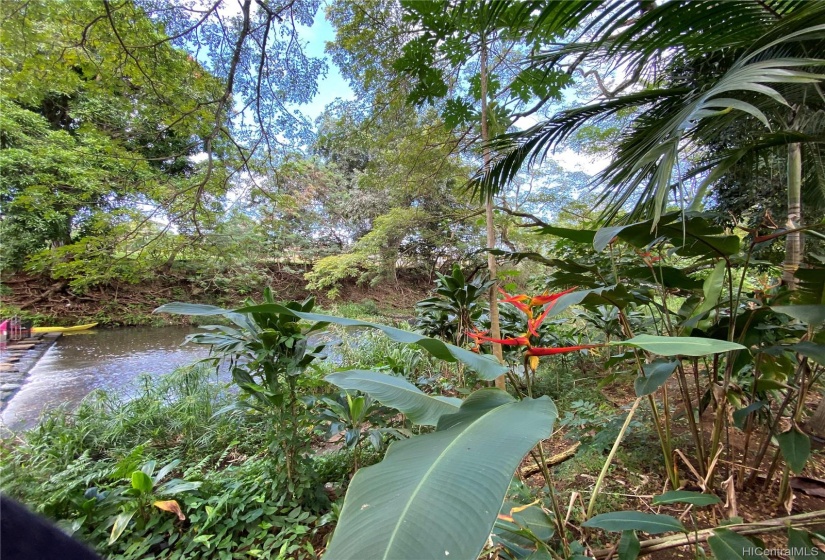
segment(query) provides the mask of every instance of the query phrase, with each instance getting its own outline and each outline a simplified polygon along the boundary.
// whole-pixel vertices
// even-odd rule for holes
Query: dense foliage
[[[180,275],[206,289],[251,298],[214,305],[170,302],[156,310],[213,322],[187,340],[212,349],[205,362],[146,385],[134,401],[93,394],[75,411],[57,411],[30,432],[3,439],[3,488],[112,558],[313,558],[607,558],[634,559],[643,552],[688,545],[697,557],[744,558],[759,543],[746,536],[782,528],[790,546],[813,555],[823,514],[794,509],[794,484],[822,468],[811,439],[825,433],[825,402],[818,398],[825,364],[825,256],[821,255],[825,182],[822,163],[825,8],[821,3],[775,0],[713,2],[335,0],[326,9],[337,35],[327,48],[357,95],[328,105],[311,133],[308,121],[289,105],[309,100],[324,63],[305,57],[297,25],[311,24],[319,3],[245,0],[234,11],[221,1],[198,8],[179,2],[130,0],[117,4],[28,2],[5,2],[0,57],[0,187],[4,269],[36,271],[77,292],[120,282],[142,283],[158,272]],[[269,285],[275,268],[302,276],[309,290],[335,298],[345,282],[396,285],[415,324],[394,325],[318,312],[313,298],[293,302]],[[736,493],[770,501],[789,516],[766,525],[743,523]],[[413,275],[434,283],[433,295],[415,303],[402,281]],[[610,475],[621,468],[647,478],[632,491],[651,500],[638,501]],[[573,165],[583,152],[604,161]]]

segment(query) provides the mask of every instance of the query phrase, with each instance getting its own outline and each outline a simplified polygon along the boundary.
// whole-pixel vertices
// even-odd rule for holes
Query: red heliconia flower
[[[468,331],[466,332],[467,336],[476,340],[481,337],[486,335],[488,331],[484,331],[478,330],[476,331]]]
[[[642,258],[645,263],[649,265],[656,262],[661,260],[661,257],[654,255],[650,252],[639,252],[639,256]]]
[[[534,336],[539,337],[538,329],[542,323],[553,306],[549,305],[536,319],[528,319],[528,333]]]
[[[585,345],[581,345],[565,347],[545,348],[529,348],[526,354],[528,356],[544,356],[553,355],[572,352],[580,350],[595,348],[601,346],[597,344],[589,344]]]
[[[564,291],[552,294],[545,293],[538,296],[529,296],[525,294],[511,295],[507,294],[503,289],[499,288],[499,290],[505,297],[502,301],[513,305],[519,309],[527,315],[529,320],[533,318],[533,308],[548,304],[552,304],[560,297],[574,291],[578,287],[574,287]]]
[[[533,306],[537,306],[544,305],[548,303],[553,303],[562,296],[572,292],[577,289],[577,286],[564,291],[552,294],[545,293],[539,296],[534,296],[529,299],[528,305]]]
[[[509,303],[513,305],[519,309],[530,317],[532,317],[532,311],[530,307],[527,303],[530,299],[526,294],[520,294],[515,296],[511,296],[505,292],[502,288],[498,287],[499,291],[506,297],[502,301],[505,303]]]
[[[530,346],[529,338],[526,335],[524,336],[515,337],[503,339],[498,339],[485,336],[473,337],[478,341],[490,342],[508,346]]]
[[[545,293],[538,296],[529,296],[525,294],[510,295],[500,288],[498,289],[505,297],[502,301],[513,305],[525,313],[528,319],[527,324],[528,332],[520,336],[500,339],[489,337],[486,331],[478,331],[468,332],[467,335],[475,341],[476,345],[472,350],[478,352],[481,344],[485,342],[495,343],[507,346],[520,346],[526,348],[525,359],[525,365],[535,372],[538,365],[538,357],[542,356],[559,354],[596,347],[597,345],[585,345],[557,348],[533,348],[530,341],[530,336],[540,337],[538,329],[546,318],[558,299],[562,296],[570,293],[578,288],[574,287],[567,290],[552,294]],[[537,318],[533,316],[534,309],[545,306]]]
[[[547,306],[544,310],[536,319],[528,319],[528,332],[534,336],[539,336],[538,329],[546,318],[550,311],[554,306],[556,301],[562,296],[574,291],[576,287],[554,294],[539,296],[532,299],[536,300],[540,300],[549,304]]]
[[[475,342],[476,346],[469,349],[474,352],[479,352],[481,342],[480,338],[486,335],[487,331],[477,330],[479,331],[467,331],[465,334]]]

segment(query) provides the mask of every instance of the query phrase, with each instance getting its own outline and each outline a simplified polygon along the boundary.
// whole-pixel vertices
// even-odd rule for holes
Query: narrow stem
[[[763,488],[764,491],[768,491],[773,482],[773,475],[775,472],[779,462],[781,451],[777,448],[774,453],[773,459],[769,468]],[[755,474],[758,471],[754,471]]]
[[[783,470],[783,475],[780,484],[777,500],[777,505],[783,505],[790,490],[789,485],[789,468],[787,464],[786,464]]]
[[[662,430],[660,419],[653,395],[652,394],[647,396],[651,407],[654,424],[659,438],[668,477],[675,490],[679,487],[678,478],[672,463],[672,452],[669,440]],[[633,337],[633,332],[628,320],[620,308],[618,314],[619,323],[625,335],[628,339]],[[638,350],[634,348],[634,354],[640,374],[644,375],[643,370],[643,363]]]
[[[661,388],[662,392],[663,404],[664,428],[665,437],[668,443],[668,447],[671,448],[673,439],[671,430],[672,422],[670,411],[669,394],[666,382]]]
[[[634,402],[616,439],[597,479],[589,502],[586,514],[587,519],[591,518],[599,492],[610,465],[618,449],[635,412],[641,402],[642,398],[638,397]]]
[[[528,397],[533,398],[532,387],[532,383],[531,372],[529,367],[525,361],[524,367],[525,377],[527,385],[527,389]]]
[[[784,411],[787,407],[792,397],[793,390],[789,389],[781,405],[778,410],[775,418],[769,425],[766,436],[755,459],[753,466],[757,469],[761,463],[766,453],[771,440],[771,436],[776,428],[781,418]],[[754,470],[751,474],[748,480],[749,484],[755,481],[758,471]],[[794,382],[797,383],[797,380],[800,374],[799,368],[798,367]]]
[[[551,505],[556,521],[556,527],[563,544],[565,552],[565,557],[567,557],[568,547],[569,544],[567,539],[564,522],[564,517],[560,508],[555,491],[552,477],[546,464],[546,458],[540,441],[537,448],[538,450],[539,459],[534,458],[539,465],[542,471],[551,501]]]
[[[704,452],[704,446],[702,434],[697,427],[696,421],[693,412],[693,407],[690,395],[685,372],[681,361],[678,366],[678,381],[684,404],[689,426],[696,446],[699,463],[699,472],[703,477],[706,473],[706,458]],[[698,402],[697,404],[697,412],[698,410]]]
[[[675,471],[672,460],[672,450],[670,441],[662,430],[660,418],[656,404],[652,394],[647,396],[652,411],[654,424],[659,438],[668,477],[673,489],[679,489],[679,483],[678,476]]]

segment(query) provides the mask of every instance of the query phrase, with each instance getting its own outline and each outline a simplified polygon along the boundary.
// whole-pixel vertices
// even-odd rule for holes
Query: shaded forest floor
[[[191,318],[153,315],[153,310],[166,303],[174,301],[211,304],[228,307],[239,305],[247,298],[260,299],[264,288],[269,285],[278,300],[301,300],[314,295],[323,310],[333,310],[346,315],[387,317],[391,319],[412,318],[414,303],[425,297],[432,284],[427,278],[405,275],[373,285],[351,281],[344,283],[335,299],[329,298],[326,292],[312,292],[307,290],[302,270],[269,270],[267,285],[250,286],[238,284],[225,289],[206,287],[187,278],[173,275],[155,277],[152,281],[135,284],[120,282],[95,286],[83,292],[72,289],[68,283],[52,280],[48,277],[19,274],[0,277],[0,316],[16,315],[34,320],[36,325],[70,325],[87,322],[96,322],[106,326],[159,325],[190,322]]]
[[[651,502],[654,496],[672,489],[666,479],[659,441],[653,428],[648,404],[642,403],[608,473],[594,512],[631,511],[668,514],[678,518],[693,531],[717,527],[726,520],[739,518],[743,522],[748,523],[825,510],[825,448],[816,442],[803,472],[798,476],[790,475],[791,499],[783,503],[778,500],[782,467],[766,478],[778,449],[773,445],[759,466],[756,480],[742,490],[735,484],[727,486],[727,493],[719,489],[719,481],[736,482],[742,475],[737,466],[743,463],[743,432],[733,427],[726,432],[715,481],[710,488],[723,502],[712,507],[688,508],[683,504],[656,505]],[[608,447],[600,449],[595,441],[600,431],[612,432],[609,419],[627,412],[636,397],[626,378],[603,384],[599,368],[583,368],[572,375],[563,373],[559,380],[549,379],[548,392],[563,412],[582,401],[603,403],[598,416],[581,429],[561,429],[542,443],[546,458],[558,457],[562,459],[551,471],[554,485],[565,512],[581,515],[588,503],[590,492],[604,463]],[[695,463],[695,450],[685,416],[676,414],[672,427],[673,446],[685,455],[686,460]],[[654,560],[687,559],[696,557],[695,547],[689,545],[655,551],[648,556]],[[699,481],[681,455],[674,458],[684,490],[701,491]],[[767,549],[784,550],[788,547],[787,530],[759,534]],[[597,532],[587,535],[593,548],[602,547],[600,558],[610,557],[609,547],[617,542],[614,535],[602,535]],[[534,494],[544,495],[545,480],[541,473],[530,469],[529,476],[519,476]],[[671,410],[675,412],[684,408],[676,380],[672,378],[667,384]],[[710,405],[701,418],[707,429],[712,424],[714,413]],[[812,414],[818,402],[819,395],[810,395],[806,402],[808,414]],[[519,474],[535,463],[529,455],[523,462]],[[756,446],[751,444],[747,464],[752,465]],[[761,442],[764,432],[757,429],[755,439]],[[704,442],[710,445],[709,432],[706,428]],[[651,539],[657,535],[640,535],[640,539]],[[743,471],[747,477],[753,469],[749,466]],[[825,524],[819,524],[814,529],[823,530]],[[662,400],[657,398],[657,406],[662,407]],[[552,378],[560,373],[547,373]],[[576,453],[567,459],[570,450]]]

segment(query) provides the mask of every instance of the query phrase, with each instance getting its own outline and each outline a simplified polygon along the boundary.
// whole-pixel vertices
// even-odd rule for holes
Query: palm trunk
[[[487,48],[485,35],[482,31],[481,40],[480,65],[481,113],[481,132],[483,145],[483,161],[485,170],[489,168],[491,157],[489,146],[489,132],[487,110]],[[488,253],[488,268],[490,279],[495,283],[491,286],[489,295],[490,309],[490,336],[497,339],[501,338],[499,319],[497,283],[497,265],[495,257],[492,253]],[[496,243],[493,208],[492,194],[488,194],[486,201],[486,225],[487,247],[491,249],[495,247]],[[493,343],[493,355],[502,363],[504,362],[501,344]],[[505,378],[503,374],[495,379],[495,386],[500,389],[505,389]]]
[[[787,165],[788,185],[788,213],[787,227],[792,230],[801,226],[802,215],[801,204],[802,162],[800,144],[796,143],[788,145],[788,161]],[[802,261],[803,249],[803,240],[801,232],[797,231],[787,235],[785,260],[783,266],[783,283],[791,290],[796,289],[795,273]]]

